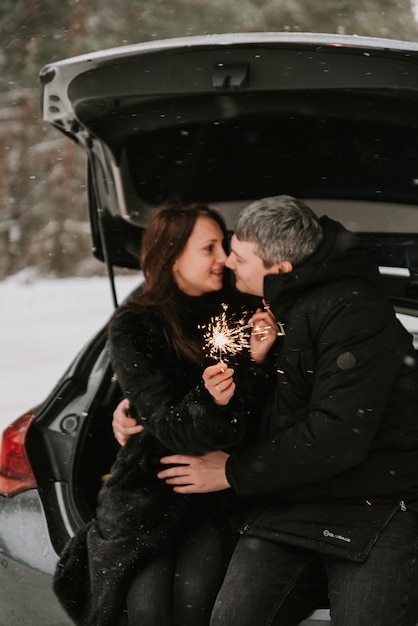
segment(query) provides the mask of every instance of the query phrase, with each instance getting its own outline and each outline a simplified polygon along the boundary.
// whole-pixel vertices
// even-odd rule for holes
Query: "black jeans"
[[[418,563],[417,559],[418,515],[411,511],[399,511],[392,518],[373,547],[369,556],[362,564],[259,539],[244,537],[240,538],[215,605],[210,626],[295,626],[323,603],[328,595],[331,614],[332,626],[415,626],[418,620]]]
[[[140,570],[134,579],[127,596],[127,602],[129,626],[208,626],[215,599],[223,580],[226,568],[224,560],[221,537],[217,524],[209,519],[202,519],[196,525],[188,526],[179,538],[172,550],[156,556]]]

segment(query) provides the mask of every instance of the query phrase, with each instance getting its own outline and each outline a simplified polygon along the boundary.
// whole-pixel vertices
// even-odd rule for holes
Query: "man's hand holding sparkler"
[[[276,319],[268,305],[264,302],[264,309],[258,309],[251,318],[252,330],[250,338],[250,347],[251,357],[256,363],[263,363],[267,355],[276,340],[278,335],[283,335],[284,333],[282,326],[276,323]]]
[[[221,361],[213,365],[206,368],[203,373],[203,379],[205,387],[212,396],[216,404],[223,406],[226,406],[234,395],[236,386],[233,377],[234,370]]]

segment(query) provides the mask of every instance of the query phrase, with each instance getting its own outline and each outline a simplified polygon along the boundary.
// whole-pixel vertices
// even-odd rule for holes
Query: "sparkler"
[[[222,303],[223,311],[219,316],[212,317],[208,325],[200,327],[207,329],[204,335],[205,344],[203,348],[208,354],[212,358],[221,362],[226,362],[228,356],[234,356],[246,349],[250,349],[250,334],[249,329],[253,329],[253,324],[246,321],[245,317],[238,318],[235,314],[228,318],[227,314],[228,306],[229,305]],[[254,325],[253,334],[260,336],[261,341],[266,340],[271,326],[266,326],[262,328]],[[277,336],[285,335],[284,326],[281,322],[276,322],[278,327]],[[264,310],[269,310],[270,306],[263,299]]]
[[[229,319],[227,316],[228,305],[222,303],[223,311],[220,315],[211,318],[207,326],[202,327],[207,329],[204,335],[205,343],[204,349],[208,352],[209,356],[221,362],[227,361],[227,356],[234,356],[246,349],[250,348],[248,329],[252,328],[252,324],[246,322],[245,317],[237,318],[233,314]]]
[[[283,336],[287,333],[285,333],[284,325],[281,321],[276,321],[276,322],[278,329],[277,336]],[[271,308],[268,302],[263,298],[262,300],[264,308],[267,312],[271,310]],[[266,329],[267,329],[271,327],[266,327]]]

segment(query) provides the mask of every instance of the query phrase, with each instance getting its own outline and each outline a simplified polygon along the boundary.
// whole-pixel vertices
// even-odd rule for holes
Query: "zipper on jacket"
[[[407,509],[407,508],[404,501],[402,499],[399,504],[401,512],[402,511],[406,511]]]

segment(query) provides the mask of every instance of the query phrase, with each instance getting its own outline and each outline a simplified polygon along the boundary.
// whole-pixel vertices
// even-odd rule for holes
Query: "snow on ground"
[[[84,344],[107,320],[114,309],[108,277],[57,279],[34,279],[26,273],[21,273],[0,283],[0,431],[31,407],[44,399]],[[117,276],[116,281],[116,290],[119,303],[138,283],[140,276]]]

